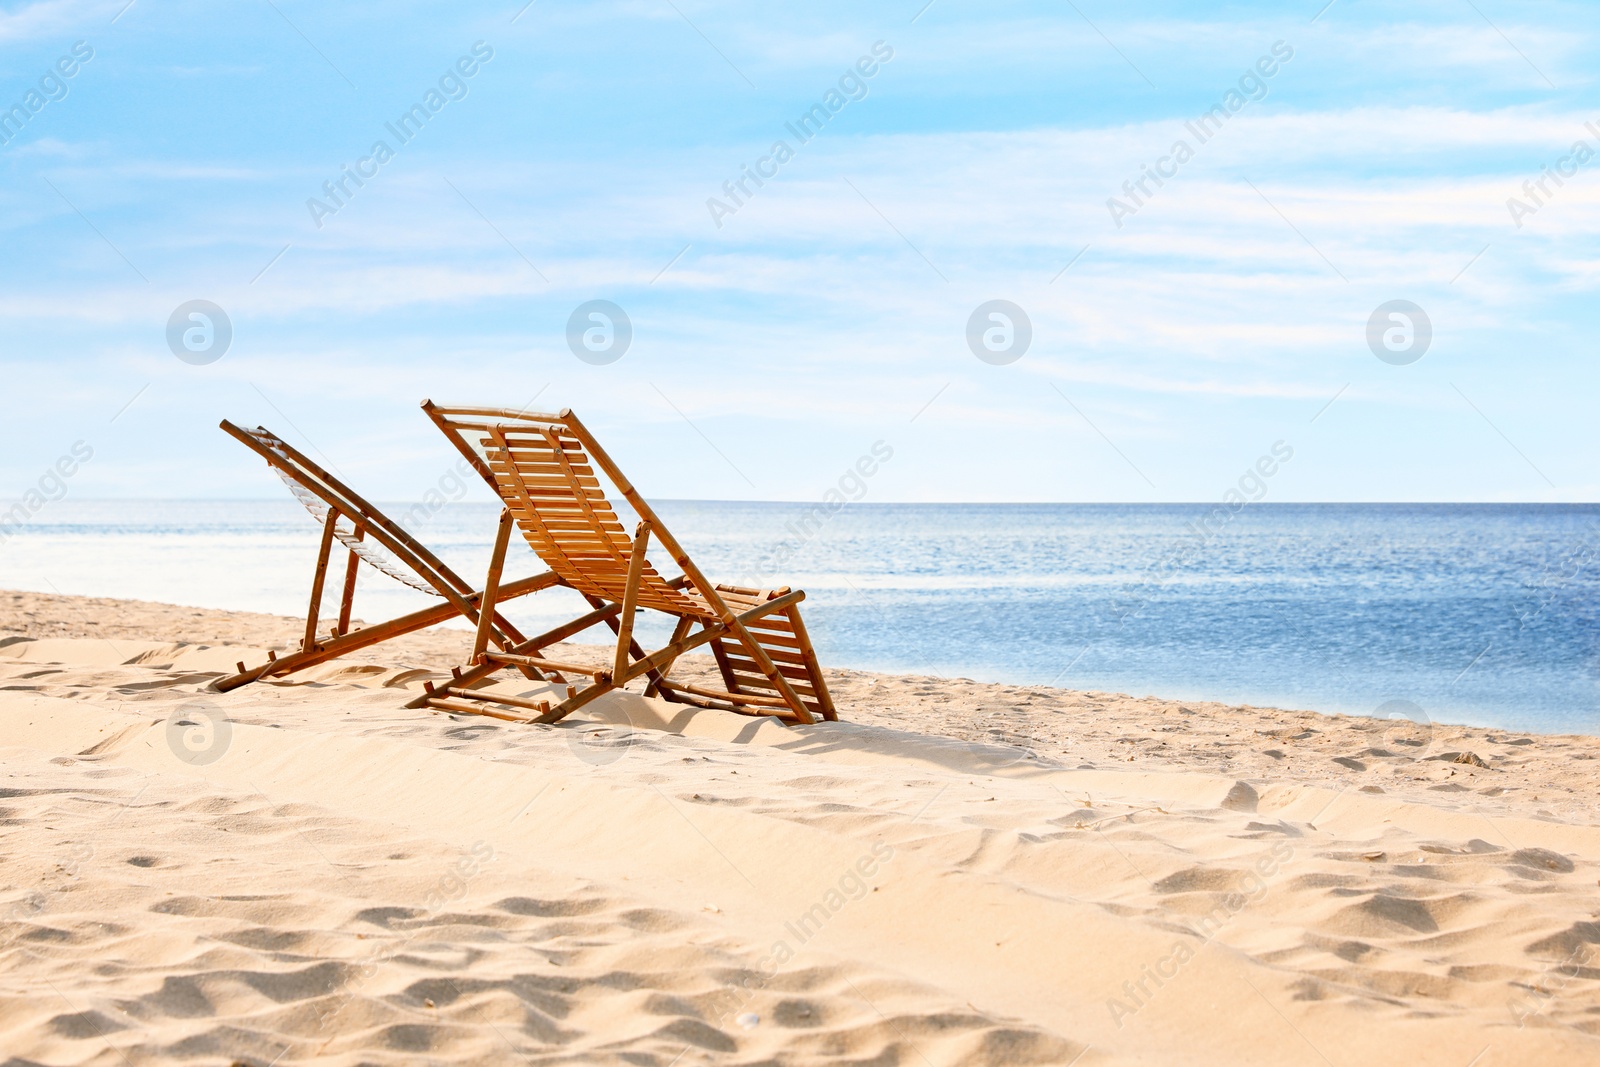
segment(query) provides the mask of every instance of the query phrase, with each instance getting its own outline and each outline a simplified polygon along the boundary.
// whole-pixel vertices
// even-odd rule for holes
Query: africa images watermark
[[[404,515],[406,526],[416,527],[430,521],[451,503],[460,501],[466,497],[469,485],[479,476],[474,467],[463,457],[441,475],[423,494],[420,502],[411,506]]]
[[[27,490],[0,515],[0,545],[17,534],[26,523],[49,503],[64,498],[68,491],[68,482],[94,455],[93,447],[81,439],[72,444],[68,452],[59,457]]]
[[[867,83],[894,55],[894,49],[880,39],[871,46],[871,55],[864,55],[838,79],[837,88],[830,87],[819,103],[814,104],[796,120],[784,123],[786,128],[802,146],[818,135],[832,118],[843,110],[850,101],[865,99],[869,92]],[[764,186],[764,179],[776,179],[782,166],[794,158],[797,151],[782,139],[774,141],[767,153],[750,164],[741,166],[740,177],[724,182],[722,189],[725,200],[714,197],[708,198],[706,203],[711,219],[718,229],[723,227],[722,217],[735,214],[754,194],[750,182],[758,189]]]
[[[464,898],[471,881],[498,857],[492,845],[480,839],[461,855],[432,886],[424,898],[421,915],[430,920],[437,919],[445,907]],[[325,1029],[359,995],[353,986],[372,980],[381,967],[407,950],[418,937],[428,934],[425,925],[417,924],[406,930],[402,938],[377,946],[361,963],[356,964],[339,998],[317,1015],[319,1029]]]
[[[1294,55],[1294,50],[1282,39],[1271,45],[1270,54],[1263,55],[1238,79],[1237,88],[1227,90],[1220,101],[1198,117],[1184,124],[1199,145],[1204,145],[1219,133],[1228,119],[1239,112],[1250,102],[1263,100],[1269,93],[1268,83]],[[1152,181],[1158,189],[1179,173],[1179,168],[1194,158],[1197,150],[1181,137],[1172,146],[1169,154],[1158,158],[1153,166],[1143,165],[1140,177],[1123,182],[1122,189],[1131,204],[1114,196],[1107,199],[1107,207],[1112,221],[1119,230],[1124,226],[1123,218],[1134,214],[1155,196],[1149,185]]]
[[[747,580],[755,587],[766,587],[772,576],[785,570],[793,557],[820,534],[823,527],[849,504],[863,499],[868,494],[869,482],[894,455],[893,447],[880,438],[823,493],[821,501],[812,505],[801,515],[785,524],[784,531],[794,537],[780,542],[766,560],[757,563]]]
[[[1547,164],[1541,166],[1541,177],[1524,181],[1521,190],[1526,200],[1514,196],[1508,197],[1506,204],[1511,220],[1518,229],[1523,228],[1525,218],[1536,214],[1556,194],[1548,185],[1552,181],[1558,190],[1566,185],[1562,178],[1575,178],[1582,167],[1595,157],[1595,151],[1586,140],[1578,139],[1571,146],[1568,153],[1556,160],[1553,168]],[[1585,129],[1600,142],[1600,128],[1594,121],[1586,121]]]
[[[18,102],[0,111],[0,145],[8,144],[22,132],[25,125],[44,110],[50,103],[64,100],[70,92],[70,82],[95,55],[94,48],[81,39],[73,44],[69,53],[59,57],[50,69],[38,78],[35,86],[29,88]]]
[[[1129,589],[1136,590],[1143,586],[1153,585],[1158,588],[1168,580],[1171,573],[1187,563],[1192,555],[1206,548],[1249,505],[1263,500],[1269,493],[1269,481],[1294,457],[1294,449],[1286,440],[1280,440],[1273,443],[1268,453],[1262,455],[1225,491],[1219,504],[1213,506],[1203,515],[1187,524],[1187,531],[1194,536],[1174,548],[1146,570],[1140,580]],[[1136,613],[1154,593],[1131,594],[1113,604],[1111,614],[1120,621]]]
[[[1575,985],[1589,976],[1583,945],[1573,947],[1562,961],[1553,964],[1531,982],[1517,984],[1522,991],[1507,998],[1507,1007],[1513,1021],[1519,1029],[1526,1027],[1530,1019],[1537,1019],[1561,996],[1571,993]]]
[[[25,925],[48,910],[53,900],[70,886],[96,854],[94,847],[86,842],[77,842],[70,845],[66,854],[56,861],[52,874],[59,877],[59,884],[32,888],[6,910],[0,924],[0,949],[8,948],[28,933]]]
[[[776,939],[768,953],[757,960],[755,973],[746,973],[727,994],[732,1003],[718,1011],[716,1024],[719,1028],[742,1008],[796,956],[798,946],[803,946],[818,936],[829,922],[851,902],[860,900],[876,889],[871,881],[895,855],[895,848],[880,840],[845,870],[815,903],[783,926],[788,937]]]
[[[1114,995],[1106,1001],[1112,1020],[1120,1030],[1126,1018],[1133,1016],[1149,1004],[1164,985],[1177,977],[1185,965],[1196,957],[1198,948],[1213,941],[1222,928],[1249,905],[1260,902],[1268,893],[1268,880],[1294,859],[1295,851],[1287,842],[1278,842],[1242,876],[1240,891],[1227,893],[1209,910],[1194,922],[1191,931],[1200,941],[1200,946],[1193,946],[1187,941],[1177,941],[1171,950],[1153,963],[1142,966],[1137,977],[1123,982],[1120,997]]]
[[[1571,592],[1571,586],[1586,568],[1591,568],[1600,553],[1600,549],[1592,542],[1581,542],[1565,551],[1555,564],[1546,563],[1542,565],[1539,581],[1529,586],[1526,605],[1516,613],[1519,634],[1539,620],[1550,606],[1565,592]]]
[[[494,49],[481,39],[472,45],[470,55],[463,55],[423,94],[420,102],[414,103],[394,121],[385,123],[385,127],[396,141],[394,148],[384,138],[373,142],[368,155],[351,164],[341,164],[339,177],[324,182],[322,188],[326,201],[315,197],[307,198],[306,205],[312,221],[321,230],[324,217],[336,214],[354,198],[356,192],[379,174],[380,168],[396,156],[396,147],[404,146],[419,134],[432,117],[440,113],[448,103],[465,99],[469,92],[468,82],[494,57]]]

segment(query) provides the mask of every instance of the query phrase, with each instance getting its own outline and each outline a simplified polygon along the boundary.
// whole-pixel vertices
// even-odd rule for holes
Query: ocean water
[[[1204,505],[849,505],[829,516],[797,504],[668,501],[657,510],[714,581],[805,588],[807,623],[825,664],[1370,715],[1391,701],[1408,701],[1433,719],[1521,730],[1600,733],[1600,505],[1251,505],[1224,520]],[[298,614],[304,611],[318,531],[304,510],[289,497],[264,502],[56,501],[0,545],[0,587]],[[406,524],[474,583],[483,573],[495,524],[494,505],[460,502]],[[371,570],[363,570],[356,615],[375,621],[423,605],[428,599]],[[555,590],[519,601],[508,614],[531,633],[577,614],[586,607],[570,590]],[[515,552],[506,570],[512,576],[543,570],[531,553]],[[664,637],[665,621],[642,627],[646,639]]]

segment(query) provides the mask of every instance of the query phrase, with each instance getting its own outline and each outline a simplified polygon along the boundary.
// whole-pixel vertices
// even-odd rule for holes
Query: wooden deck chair
[[[488,605],[499,597],[499,576],[512,526],[518,527],[531,547],[563,582],[585,596],[594,611],[511,649],[489,649],[489,635],[480,627],[470,665],[447,686],[429,691],[409,704],[551,724],[606,693],[647,675],[646,695],[688,704],[807,723],[838,719],[798,607],[805,593],[785,588],[767,591],[710,583],[656,514],[570,409],[553,415],[484,408],[447,408],[423,401],[424,410],[505,502],[484,593]],[[554,704],[477,690],[473,685],[508,666],[532,668],[565,685],[565,674],[589,678],[584,689],[566,685],[566,698]],[[545,647],[604,621],[617,635],[613,662],[602,670],[552,660],[540,654]],[[710,643],[725,688],[719,689],[675,682],[667,676],[678,655]],[[677,619],[668,643],[647,655],[632,637],[638,610],[659,611]],[[630,539],[603,490],[597,468],[641,518]],[[646,558],[652,537],[684,573],[666,580]]]
[[[471,622],[499,648],[512,648],[526,639],[497,612],[479,615],[480,594],[397,524],[331,474],[262,426],[249,431],[224,420],[220,428],[260,455],[323,528],[313,576],[304,636],[299,651],[282,657],[269,650],[267,662],[248,668],[240,661],[237,674],[216,681],[216,689],[228,691],[269,676],[283,676],[369,646],[461,616]],[[441,599],[442,603],[381,623],[353,630],[349,627],[360,562],[408,586]],[[317,628],[326,576],[335,539],[348,550],[337,623],[328,636],[319,635]],[[553,571],[499,586],[493,602],[497,603],[564,583]]]

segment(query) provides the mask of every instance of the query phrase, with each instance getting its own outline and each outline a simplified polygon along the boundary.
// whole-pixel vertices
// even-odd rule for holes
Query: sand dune
[[[0,642],[0,758],[5,762],[1,1043],[13,1063],[682,1063],[1574,1064],[1600,1061],[1600,827],[1594,818],[1593,741],[1436,726],[1419,738],[1386,724],[1293,712],[848,672],[830,674],[846,723],[797,728],[620,695],[553,729],[401,710],[405,700],[458,656],[462,634],[436,631],[376,650],[372,663],[332,663],[295,681],[215,694],[209,680],[294,633],[293,621],[136,604],[10,594]]]

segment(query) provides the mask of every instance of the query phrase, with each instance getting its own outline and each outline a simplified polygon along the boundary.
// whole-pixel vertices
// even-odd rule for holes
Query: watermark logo
[[[1377,358],[1392,365],[1408,365],[1422,359],[1431,344],[1432,334],[1431,320],[1424,310],[1411,300],[1396,299],[1380,304],[1369,317],[1366,332],[1368,346]]]
[[[188,301],[178,306],[169,317],[166,329],[166,337],[169,348],[176,357],[190,365],[206,365],[216,362],[226,353],[231,344],[233,331],[230,318],[221,307],[210,301],[197,299]]]
[[[1370,714],[1378,721],[1377,728],[1381,735],[1372,747],[1391,752],[1397,752],[1419,759],[1431,748],[1434,736],[1434,725],[1431,719],[1419,705],[1405,699],[1393,699],[1380,705]]]
[[[231,745],[232,731],[231,720],[215,705],[207,701],[191,701],[179,707],[167,719],[165,730],[167,745],[178,759],[191,766],[204,766],[215,762],[223,756]]]
[[[631,344],[633,333],[631,321],[625,311],[615,303],[607,300],[597,299],[580,304],[572,313],[567,324],[566,335],[569,348],[577,358],[592,365],[608,365],[621,359]]]
[[[638,741],[641,735],[630,727],[604,723],[581,725],[576,729],[567,732],[567,746],[574,756],[591,767],[601,767],[614,763],[623,758]]]
[[[1027,314],[1019,305],[1007,300],[996,299],[980,304],[969,317],[966,328],[967,343],[974,356],[986,363],[998,366],[1014,363],[1026,353],[1032,341],[1032,324]]]
[[[993,774],[1022,762],[1038,758],[1032,747],[1033,738],[1028,714],[1025,710],[1012,708],[990,716],[983,724],[985,736],[965,742],[965,747],[975,762],[972,769],[978,773]]]

